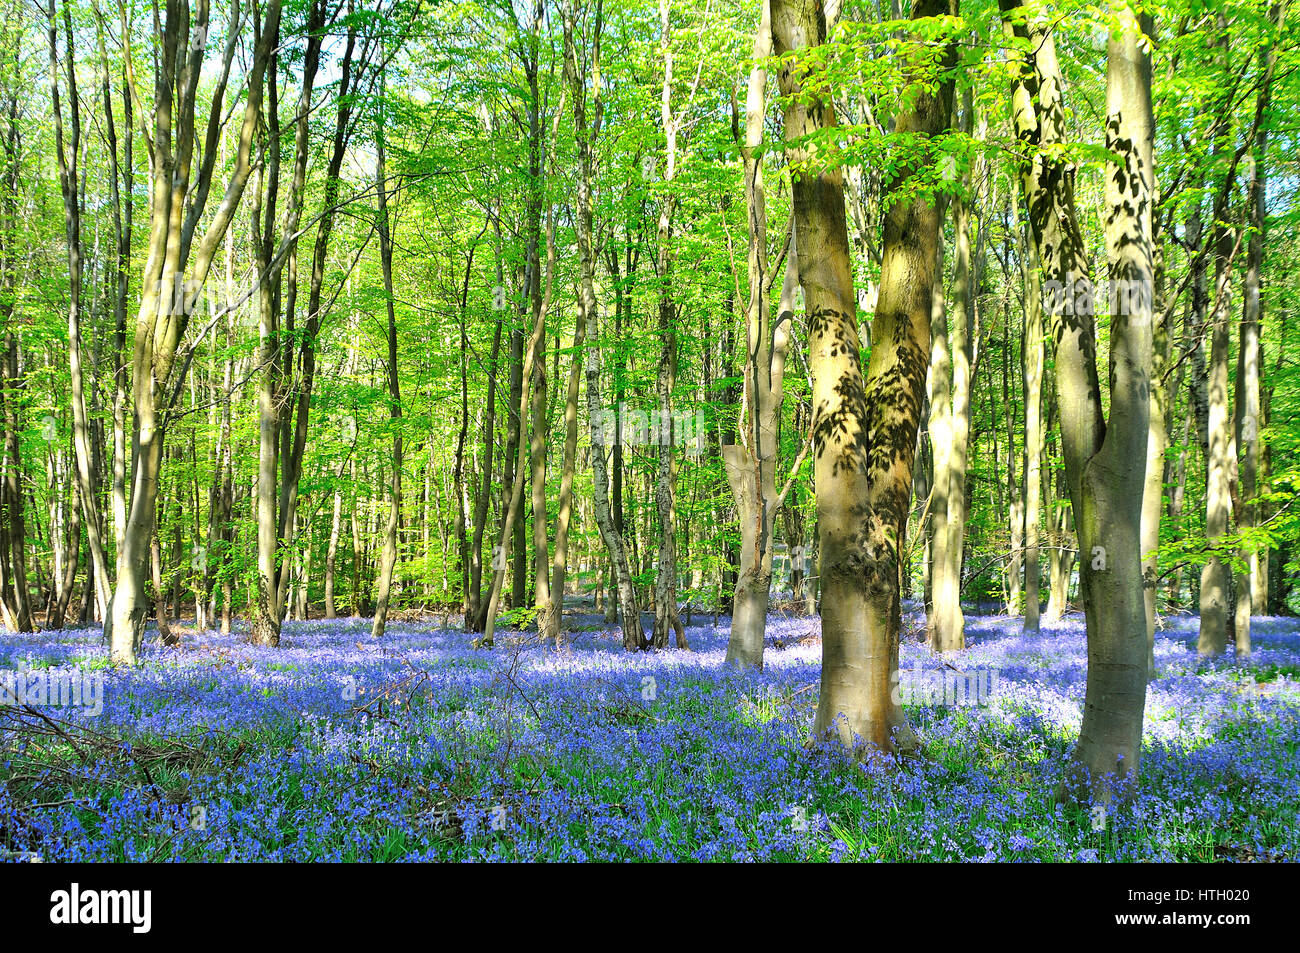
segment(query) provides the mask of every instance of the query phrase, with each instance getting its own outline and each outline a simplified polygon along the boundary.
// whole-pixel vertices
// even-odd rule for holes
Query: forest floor
[[[470,649],[465,633],[429,622],[392,623],[383,641],[370,641],[368,619],[286,623],[279,649],[255,648],[241,635],[185,635],[179,648],[164,649],[150,636],[137,670],[110,670],[98,629],[0,636],[0,670],[27,679],[26,705],[0,703],[0,859],[31,851],[48,861],[180,860],[273,861],[346,860],[1110,860],[1263,861],[1300,859],[1300,619],[1256,619],[1251,661],[1197,659],[1195,617],[1167,618],[1155,644],[1159,676],[1148,688],[1141,789],[1121,810],[1059,806],[1052,798],[1081,720],[1086,658],[1082,621],[1074,615],[1025,639],[1018,618],[968,616],[968,651],[944,663],[912,640],[902,646],[902,701],[922,746],[902,767],[859,763],[832,751],[805,749],[816,702],[820,655],[816,618],[771,617],[764,673],[747,675],[724,668],[726,618],[714,629],[708,616],[687,630],[692,652],[624,653],[617,630],[594,615],[577,615],[564,653],[506,630],[491,651]],[[82,707],[43,707],[36,691],[65,675],[81,679]]]

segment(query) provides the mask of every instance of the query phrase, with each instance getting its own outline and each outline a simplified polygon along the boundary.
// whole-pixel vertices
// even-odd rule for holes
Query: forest
[[[1300,201],[1300,9],[1267,0],[0,0],[0,861],[1300,861]]]

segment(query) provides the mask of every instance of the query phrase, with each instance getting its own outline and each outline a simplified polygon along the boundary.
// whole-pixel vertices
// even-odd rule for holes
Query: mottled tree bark
[[[940,215],[931,196],[902,197],[892,204],[885,222],[880,293],[872,331],[870,363],[863,377],[841,172],[837,167],[821,168],[804,146],[793,146],[788,154],[796,173],[793,191],[796,247],[809,324],[809,351],[813,380],[815,468],[823,624],[823,666],[813,738],[836,737],[847,747],[859,739],[883,752],[907,750],[916,744],[895,693],[901,618],[898,581],[899,546],[908,512],[916,438],[925,390],[931,300]],[[808,82],[822,80],[816,63],[799,66],[786,60],[780,75],[782,94],[791,98],[785,114],[785,135],[791,141],[837,126],[833,102]],[[826,42],[826,15],[817,0],[773,0],[772,15],[777,54],[805,51]],[[895,130],[924,138],[942,131],[951,113],[952,80],[941,74],[937,89],[917,81],[916,98],[897,118]],[[950,14],[953,9],[943,0],[917,0],[913,18]],[[895,192],[910,186],[918,170],[906,167],[892,185]]]
[[[1074,797],[1112,797],[1111,778],[1138,774],[1146,680],[1145,610],[1141,576],[1140,523],[1148,428],[1153,275],[1151,209],[1153,194],[1150,56],[1142,52],[1142,27],[1132,6],[1118,7],[1108,46],[1106,142],[1117,163],[1106,179],[1106,238],[1111,278],[1135,292],[1115,297],[1111,323],[1110,420],[1103,420],[1086,250],[1073,203],[1074,166],[1049,151],[1065,139],[1061,76],[1051,35],[1044,24],[1027,22],[1019,0],[999,0],[1005,21],[1019,48],[1013,85],[1013,119],[1017,135],[1029,151],[1021,170],[1029,217],[1048,289],[1056,352],[1057,394],[1067,478],[1081,552],[1080,574],[1088,637],[1088,675],[1083,722],[1064,793]]]

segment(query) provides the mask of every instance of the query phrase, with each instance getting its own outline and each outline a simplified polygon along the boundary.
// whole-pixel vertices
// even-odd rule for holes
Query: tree
[[[776,51],[784,58],[779,80],[786,105],[785,130],[795,177],[793,188],[795,247],[808,315],[808,348],[813,379],[813,431],[822,605],[823,665],[814,739],[834,734],[847,747],[860,738],[884,753],[913,747],[916,741],[897,699],[898,651],[901,628],[898,561],[910,500],[913,464],[929,348],[929,319],[940,218],[934,196],[907,194],[920,172],[916,164],[902,168],[888,192],[879,295],[872,331],[870,363],[863,375],[840,169],[816,164],[806,148],[792,143],[836,128],[835,108],[824,92],[816,60],[800,62],[796,55],[826,42],[825,12],[812,0],[773,0],[772,17]],[[953,79],[942,75],[936,89],[918,79],[915,97],[896,119],[896,132],[930,138],[942,131],[950,118]],[[939,0],[917,0],[912,19],[948,14],[951,8]],[[950,48],[941,58],[950,71],[954,56]]]
[[[127,519],[106,635],[114,663],[134,664],[142,640],[146,610],[145,573],[157,504],[163,447],[169,415],[180,394],[194,349],[178,350],[217,249],[235,213],[251,174],[253,136],[261,110],[263,77],[279,31],[280,1],[269,0],[263,17],[251,10],[255,42],[234,170],[213,216],[195,248],[195,235],[210,192],[225,108],[224,93],[245,17],[239,7],[233,8],[220,68],[220,80],[213,96],[199,168],[193,169],[198,85],[203,65],[210,12],[207,0],[201,0],[193,20],[189,0],[168,0],[165,19],[155,18],[156,67],[152,134],[146,120],[127,43],[126,69],[151,161],[147,258],[143,270],[132,365],[133,467]]]
[[[0,142],[3,149],[3,168],[0,172],[0,314],[4,324],[3,349],[0,353],[0,429],[4,441],[0,458],[0,615],[7,630],[27,633],[32,630],[30,599],[27,577],[27,554],[23,458],[21,453],[19,400],[22,384],[19,373],[19,338],[15,316],[19,260],[20,112],[20,91],[9,84],[14,83],[18,55],[9,36],[5,36],[6,82],[0,101],[5,120]]]
[[[593,216],[592,183],[594,176],[594,148],[604,117],[603,83],[601,69],[601,37],[603,29],[603,0],[596,0],[593,18],[589,70],[583,70],[579,52],[576,3],[571,0],[562,7],[564,39],[564,73],[572,103],[573,134],[578,156],[575,213],[575,238],[579,252],[581,277],[579,284],[570,369],[565,396],[563,461],[550,592],[551,605],[544,617],[539,618],[539,634],[559,646],[563,638],[563,608],[569,553],[569,533],[572,518],[578,435],[578,405],[588,309],[594,307],[594,289],[590,286],[593,263],[592,237]],[[587,92],[584,76],[588,71],[592,76],[593,117],[589,127],[587,116]]]
[[[1092,308],[1092,285],[1074,203],[1074,167],[1060,152],[1064,130],[1063,86],[1053,38],[1043,23],[1029,20],[1018,0],[999,0],[1004,20],[1019,56],[1013,90],[1013,122],[1023,149],[1020,170],[1029,220],[1043,271],[1056,350],[1056,387],[1067,481],[1079,539],[1081,587],[1088,635],[1088,678],[1083,719],[1067,793],[1089,792],[1109,801],[1114,777],[1136,776],[1139,767],[1146,680],[1145,607],[1141,581],[1140,529],[1149,406],[1153,270],[1151,224],[1154,169],[1149,55],[1137,12],[1128,4],[1115,8],[1108,46],[1106,145],[1114,160],[1106,179],[1106,240],[1112,279],[1129,293],[1115,296],[1111,327],[1111,400],[1109,417],[1103,421]]]
[[[790,339],[798,277],[793,228],[787,246],[785,275],[775,322],[770,317],[769,294],[775,273],[768,261],[767,204],[761,151],[768,79],[766,63],[772,52],[771,6],[764,0],[754,40],[753,59],[746,95],[744,137],[741,147],[747,212],[749,300],[746,307],[745,413],[748,423],[741,443],[723,445],[722,454],[742,534],[726,662],[741,667],[761,669],[775,545],[775,519],[783,501],[775,489],[784,370]]]
[[[69,281],[68,327],[74,450],[81,510],[84,514],[99,613],[102,617],[110,596],[110,583],[101,531],[97,489],[92,473],[93,465],[89,424],[86,406],[81,337],[82,279],[81,214],[78,192],[78,159],[81,148],[80,102],[77,91],[74,36],[69,5],[65,2],[63,8],[65,74],[70,112],[70,133],[66,148],[60,94],[57,20],[54,0],[49,0],[47,8],[51,93],[55,124],[55,148],[65,212]]]
[[[372,638],[382,638],[386,626],[393,575],[398,558],[398,529],[401,518],[403,450],[402,423],[402,403],[398,365],[398,333],[394,299],[392,226],[389,219],[387,170],[382,116],[376,138],[376,167],[377,221],[387,320],[387,373],[392,431],[392,465],[390,510],[385,532],[375,613],[371,633]]]

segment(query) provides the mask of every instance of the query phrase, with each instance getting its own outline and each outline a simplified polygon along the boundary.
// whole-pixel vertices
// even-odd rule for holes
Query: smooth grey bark
[[[1237,474],[1237,451],[1229,391],[1230,333],[1230,291],[1233,275],[1232,261],[1237,245],[1233,232],[1227,225],[1229,184],[1235,177],[1235,160],[1222,188],[1216,194],[1214,208],[1213,254],[1215,261],[1215,293],[1210,320],[1210,359],[1204,376],[1207,397],[1206,490],[1205,539],[1212,546],[1228,532],[1233,490]],[[1204,656],[1221,654],[1226,648],[1232,580],[1229,564],[1215,554],[1203,566],[1200,579],[1198,654]],[[1215,148],[1216,156],[1223,147]]]
[[[927,634],[930,646],[937,653],[965,649],[964,617],[961,605],[961,581],[967,513],[967,479],[970,425],[970,392],[975,346],[975,291],[972,287],[971,219],[974,201],[971,176],[967,173],[950,203],[954,229],[954,255],[951,329],[949,333],[943,307],[932,308],[931,330],[944,332],[942,345],[931,344],[932,362],[941,346],[945,349],[941,366],[931,371],[950,375],[950,380],[931,389],[930,400],[932,418],[937,410],[940,428],[935,449],[935,494],[930,505],[934,517],[942,506],[944,512],[934,526],[932,578],[933,604],[928,617]],[[974,103],[968,91],[962,114],[962,128],[966,135],[972,134]],[[941,299],[942,269],[939,265],[936,276],[936,298]],[[951,357],[945,351],[950,343]]]
[[[577,42],[576,3],[571,0],[562,6],[564,46],[564,75],[570,88],[575,145],[578,153],[575,222],[581,260],[592,261],[593,202],[592,183],[595,176],[595,146],[603,121],[604,107],[601,70],[602,1],[596,1],[588,70],[581,69]],[[580,289],[573,340],[573,348],[565,396],[565,434],[550,595],[552,604],[548,617],[549,629],[541,629],[541,634],[559,646],[563,640],[563,605],[569,554],[569,534],[574,498],[573,488],[577,459],[579,394],[581,385],[582,355],[585,344],[587,308]],[[594,78],[592,121],[588,124],[586,83],[583,72],[589,72]]]
[[[952,393],[952,362],[948,331],[948,315],[943,285],[945,251],[941,224],[948,203],[941,197],[939,201],[940,227],[934,266],[935,281],[930,310],[930,352],[927,378],[928,424],[931,446],[932,470],[929,507],[929,538],[930,570],[926,632],[927,642],[938,652],[955,647],[950,629],[953,619],[949,609],[953,588],[946,577],[952,566],[947,551],[952,537],[948,530],[952,469],[949,461],[953,448]]]
[[[1146,470],[1143,492],[1141,524],[1141,541],[1144,602],[1147,636],[1147,673],[1149,679],[1156,676],[1154,648],[1158,602],[1157,584],[1160,525],[1163,508],[1165,457],[1170,442],[1166,423],[1169,399],[1165,379],[1168,357],[1168,314],[1159,293],[1163,271],[1163,254],[1156,249],[1156,295],[1152,341],[1152,360]]]
[[[796,248],[790,247],[774,326],[765,316],[750,326],[750,348],[746,371],[750,421],[755,421],[747,444],[722,446],[723,461],[735,501],[742,536],[726,663],[744,668],[761,669],[775,545],[775,519],[784,509],[785,500],[793,485],[793,476],[779,493],[776,484],[779,442],[778,437],[785,355],[788,351],[798,280]],[[794,465],[795,473],[804,457],[801,452]],[[757,292],[766,297],[766,287]]]
[[[1050,474],[1045,480],[1045,497],[1047,504],[1047,520],[1050,543],[1048,566],[1049,592],[1048,600],[1042,616],[1042,621],[1050,623],[1059,622],[1068,610],[1070,605],[1069,593],[1075,560],[1075,547],[1077,542],[1073,537],[1073,514],[1071,510],[1062,467],[1056,470],[1055,486],[1052,494],[1046,493],[1046,488],[1050,480]]]
[[[797,255],[793,247],[787,250],[787,264],[776,321],[771,320],[768,296],[773,275],[769,274],[766,195],[761,153],[768,75],[766,65],[773,43],[770,4],[763,2],[753,45],[753,62],[747,85],[744,133],[741,145],[747,214],[749,299],[746,310],[745,418],[748,422],[742,442],[721,446],[725,471],[733,494],[742,537],[726,659],[728,665],[761,670],[773,562],[775,518],[780,507],[775,489],[785,356],[788,349],[798,277]]]
[[[862,368],[841,170],[809,164],[808,150],[797,142],[810,133],[837,127],[834,103],[810,84],[824,78],[816,61],[798,66],[785,59],[780,76],[782,95],[789,98],[784,121],[791,163],[798,171],[793,188],[796,253],[809,321],[808,348],[813,379],[815,468],[823,626],[823,661],[818,708],[812,731],[814,741],[830,737],[851,748],[860,740],[886,754],[916,746],[896,693],[900,616],[898,560],[909,507],[916,437],[925,389],[930,310],[940,218],[934,199],[909,195],[893,203],[885,221],[880,288],[868,368]],[[772,0],[772,20],[777,54],[802,53],[826,42],[826,13],[816,0]],[[937,90],[917,81],[917,95],[897,118],[895,130],[925,138],[941,132],[951,113],[952,80],[940,75]],[[946,2],[919,0],[913,8],[913,18],[950,14],[953,8]],[[905,190],[919,170],[905,167],[891,187]],[[949,68],[954,58],[951,48],[943,58]]]
[[[944,552],[949,565],[944,575],[945,588],[941,598],[936,598],[936,612],[941,619],[931,646],[939,652],[965,649],[964,617],[961,605],[961,584],[967,516],[967,480],[970,426],[970,393],[975,351],[975,294],[972,285],[972,256],[970,235],[973,195],[970,201],[959,195],[952,200],[955,240],[952,337],[952,378],[951,451],[946,459],[949,468],[948,495],[947,544]],[[967,104],[967,124],[969,128],[971,105]]]
[[[278,646],[281,615],[277,604],[279,535],[277,529],[277,497],[276,492],[279,449],[282,361],[279,320],[279,296],[271,272],[272,250],[269,222],[273,219],[279,173],[278,142],[268,146],[269,161],[259,173],[253,211],[255,256],[262,276],[257,290],[258,314],[258,361],[262,370],[257,389],[258,425],[258,464],[255,502],[256,522],[256,601],[253,608],[252,643],[265,646]],[[277,126],[275,80],[272,76],[271,127]],[[265,232],[258,223],[262,215],[264,201],[267,224]]]
[[[325,619],[333,619],[337,617],[337,608],[335,600],[335,592],[337,569],[337,556],[341,533],[343,497],[340,490],[333,492],[331,527],[327,545],[324,578]]]
[[[383,637],[388,616],[392,581],[398,557],[398,529],[401,517],[403,452],[402,407],[398,366],[398,334],[395,313],[392,255],[393,247],[392,230],[388,208],[389,185],[386,180],[386,157],[382,122],[377,137],[376,187],[378,204],[378,221],[377,226],[387,314],[387,376],[390,419],[392,430],[392,465],[389,514],[385,530],[378,583],[375,614],[372,622],[371,639]]]
[[[199,169],[194,169],[196,102],[205,46],[191,42],[191,34],[208,29],[208,4],[204,2],[193,19],[186,0],[172,0],[165,20],[156,17],[155,48],[158,52],[152,136],[144,112],[140,119],[151,151],[150,230],[136,323],[132,375],[132,479],[123,544],[118,554],[117,578],[106,628],[113,663],[134,664],[142,640],[147,607],[146,576],[157,502],[163,443],[171,410],[184,382],[193,348],[181,354],[180,345],[217,248],[231,223],[252,171],[252,143],[261,112],[263,78],[279,33],[280,0],[269,0],[262,17],[252,12],[255,39],[233,173],[209,223],[195,247],[198,226],[207,207],[224,115],[224,92],[244,24],[243,17],[231,17]],[[135,104],[140,105],[129,43],[124,49],[125,68]],[[180,308],[173,307],[170,291],[183,287],[186,296]]]
[[[1074,206],[1072,166],[1049,151],[1065,139],[1063,88],[1052,35],[1043,23],[1029,22],[1019,0],[999,0],[1005,24],[1016,44],[1013,119],[1017,136],[1030,151],[1020,170],[1029,216],[1045,277],[1067,297],[1052,296],[1050,314],[1056,347],[1057,395],[1067,479],[1081,552],[1080,575],[1088,637],[1088,673],[1083,722],[1062,795],[1076,800],[1094,796],[1107,803],[1116,793],[1114,781],[1138,774],[1146,683],[1145,607],[1141,571],[1140,523],[1149,411],[1153,269],[1151,216],[1154,187],[1149,54],[1142,52],[1143,27],[1132,5],[1118,6],[1108,43],[1106,144],[1117,163],[1106,179],[1105,232],[1111,278],[1139,291],[1112,301],[1109,419],[1103,419],[1087,255]]]
[[[1235,439],[1241,454],[1237,524],[1239,532],[1248,533],[1259,523],[1259,506],[1255,499],[1258,493],[1261,458],[1261,399],[1260,366],[1262,360],[1260,283],[1264,257],[1264,225],[1266,217],[1266,193],[1265,164],[1268,134],[1266,121],[1270,103],[1271,85],[1277,54],[1275,47],[1268,54],[1266,70],[1257,96],[1253,152],[1250,163],[1250,184],[1246,202],[1250,228],[1244,285],[1243,313],[1239,331],[1238,360],[1236,374]],[[1238,556],[1245,564],[1245,570],[1236,576],[1235,653],[1244,658],[1252,653],[1251,614],[1264,608],[1266,597],[1263,581],[1267,576],[1258,545],[1240,548]],[[1280,6],[1274,6],[1274,19],[1280,16]]]
[[[1032,635],[1040,632],[1041,576],[1039,548],[1040,542],[1039,526],[1042,503],[1044,444],[1043,416],[1042,412],[1046,341],[1043,313],[1041,270],[1032,236],[1027,235],[1024,244],[1026,254],[1023,344],[1025,384],[1025,499],[1023,539],[1025,580],[1024,584],[1025,606],[1022,627],[1023,633]]]
[[[78,193],[78,162],[81,150],[81,121],[75,69],[76,57],[70,7],[65,3],[63,11],[65,76],[70,112],[66,145],[61,102],[56,12],[54,0],[49,0],[46,12],[48,23],[48,47],[52,104],[55,132],[55,150],[64,205],[69,280],[68,345],[76,478],[91,556],[91,570],[96,592],[96,603],[101,616],[107,608],[111,590],[101,529],[90,425],[86,404],[81,332],[83,265],[81,241],[81,205]]]

